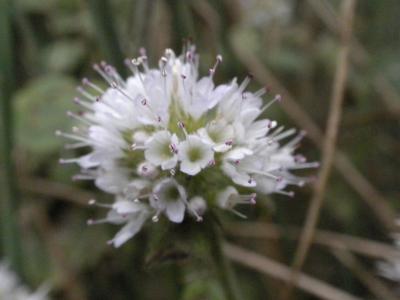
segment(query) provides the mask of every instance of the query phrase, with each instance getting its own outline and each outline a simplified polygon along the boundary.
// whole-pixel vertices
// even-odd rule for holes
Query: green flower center
[[[194,162],[200,160],[202,156],[202,153],[200,149],[196,147],[191,147],[188,152],[188,157],[191,162]]]

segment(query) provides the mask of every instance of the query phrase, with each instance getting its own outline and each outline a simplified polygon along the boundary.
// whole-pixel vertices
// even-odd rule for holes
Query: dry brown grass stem
[[[350,251],[376,259],[400,259],[400,250],[390,244],[387,244],[367,239],[330,231],[322,230],[316,230],[313,242],[316,244],[329,247],[333,250],[343,250]],[[295,226],[283,227],[273,224],[254,222],[241,222],[239,223],[230,223],[225,226],[227,234],[237,237],[245,238],[266,239],[282,239],[284,238],[293,240],[298,239],[301,232],[300,228]]]
[[[348,62],[351,31],[355,7],[355,0],[343,0],[343,24],[341,37],[340,41],[341,45],[337,61],[337,68],[334,79],[332,97],[327,124],[326,132],[322,150],[322,163],[317,182],[314,186],[314,193],[306,218],[306,224],[305,224],[293,265],[295,270],[301,269],[312,241],[322,205],[333,163],[340,123],[342,112],[342,105],[344,98],[344,93],[347,79],[349,60]]]
[[[318,222],[320,213],[333,163],[342,112],[342,106],[347,79],[349,60],[350,44],[355,6],[355,0],[343,0],[342,5],[342,27],[340,39],[340,48],[337,61],[337,68],[333,84],[332,97],[327,124],[327,128],[322,150],[322,163],[318,179],[314,187],[314,193],[307,212],[306,221],[295,254],[293,262],[293,273],[292,280],[288,285],[288,294],[289,296],[293,285],[298,279],[298,273],[303,266],[309,252]]]
[[[36,177],[28,177],[24,176],[19,179],[21,185],[22,191],[50,198],[60,199],[77,205],[84,206],[88,205],[88,201],[94,198],[94,194],[76,187],[61,183],[49,180]]]
[[[398,100],[399,96],[396,90],[393,86],[382,73],[377,73],[374,78],[373,85],[376,91],[382,96],[381,101],[382,99],[390,113],[398,111],[400,107]],[[328,29],[337,34],[340,34],[340,23],[338,17],[331,4],[325,0],[307,0],[307,2],[322,22],[326,25]],[[370,54],[368,52],[355,37],[353,37],[352,46],[352,59],[356,64],[362,65],[368,62],[370,58]]]
[[[287,282],[291,279],[291,270],[289,267],[253,252],[225,242],[224,247],[224,252],[229,258],[238,263],[277,279]],[[317,279],[304,274],[299,274],[299,278],[296,283],[297,287],[321,299],[332,300],[361,300],[359,298]]]
[[[355,274],[358,279],[362,282],[377,299],[394,300],[399,300],[399,299],[390,288],[389,288],[379,279],[370,273],[354,255],[346,251],[339,251],[335,250],[337,251],[332,251],[333,255],[345,266]]]
[[[315,123],[296,101],[289,91],[285,87],[265,66],[254,54],[250,52],[246,46],[240,43],[232,43],[233,48],[238,58],[261,84],[267,83],[283,96],[282,107],[295,123],[307,131],[308,136],[315,145],[322,148],[323,135],[321,131]],[[335,159],[334,163],[336,168],[347,182],[361,197],[384,226],[391,232],[395,227],[393,222],[395,215],[387,200],[381,194],[363,175],[354,165],[342,151],[336,150]]]

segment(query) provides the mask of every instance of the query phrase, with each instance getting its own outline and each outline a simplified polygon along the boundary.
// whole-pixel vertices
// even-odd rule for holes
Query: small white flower
[[[171,221],[176,223],[180,223],[184,220],[185,209],[187,201],[187,195],[185,189],[180,185],[173,179],[165,179],[154,186],[153,194],[150,198],[150,202],[153,207],[157,210],[157,216],[160,212],[164,212]]]
[[[88,204],[108,208],[110,209],[105,218],[97,220],[88,220],[88,224],[91,225],[105,223],[117,224],[118,225],[125,224],[108,243],[114,245],[114,247],[119,247],[129,239],[138,233],[150,215],[150,211],[148,205],[141,203],[136,199],[135,201],[124,199],[126,198],[117,197],[115,203],[111,205],[107,204],[98,203],[94,200],[90,200]]]
[[[206,128],[200,128],[198,131],[199,136],[206,142],[212,145],[215,152],[225,152],[232,148],[234,135],[234,130],[233,126],[228,124],[225,120],[219,120],[214,122],[210,122]]]
[[[207,203],[204,198],[199,196],[195,196],[189,200],[189,208],[194,212],[199,216],[203,216],[207,209]]]
[[[153,179],[157,177],[159,173],[158,168],[154,165],[151,163],[145,161],[145,162],[140,163],[137,168],[137,173],[138,175],[146,178]]]
[[[200,171],[206,167],[213,161],[214,153],[211,148],[210,145],[202,141],[202,139],[197,136],[193,135],[188,135],[185,141],[184,141],[179,144],[178,157],[181,162],[180,169],[183,173],[193,176],[200,172]]]
[[[256,195],[255,193],[248,195],[240,195],[237,190],[233,187],[229,186],[224,190],[217,194],[217,202],[220,207],[224,209],[232,211],[232,212],[241,217],[246,218],[244,215],[234,209],[235,206],[239,204],[249,204],[254,205],[256,202]]]
[[[176,135],[171,133],[167,131],[158,131],[152,136],[146,144],[145,157],[148,161],[157,166],[161,166],[162,170],[172,169],[176,166],[177,162],[177,151],[178,139]]]

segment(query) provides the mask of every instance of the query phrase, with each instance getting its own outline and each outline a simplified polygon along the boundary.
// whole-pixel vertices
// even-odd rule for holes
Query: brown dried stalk
[[[354,255],[346,251],[339,251],[335,250],[337,251],[332,251],[333,255],[345,266],[353,272],[356,276],[370,291],[377,299],[394,300],[399,300],[399,299],[390,288],[389,288],[379,279],[375,277],[362,265]]]
[[[400,250],[390,244],[386,244],[381,242],[330,231],[322,230],[316,230],[313,242],[316,244],[329,247],[333,250],[341,250],[352,251],[362,255],[368,256],[374,259],[400,259]],[[283,227],[273,224],[257,222],[241,222],[239,223],[230,223],[225,226],[225,232],[230,235],[243,238],[268,239],[279,239],[283,238],[292,239],[298,239],[301,232],[301,228],[293,226]]]
[[[341,45],[338,57],[338,65],[334,79],[331,105],[327,125],[326,135],[323,146],[322,160],[322,164],[318,180],[314,187],[314,194],[306,216],[306,221],[295,255],[293,263],[293,273],[292,280],[288,283],[287,295],[290,295],[293,285],[298,279],[298,273],[301,269],[306,259],[313,240],[320,213],[334,158],[335,151],[342,110],[342,105],[344,97],[344,93],[347,77],[349,60],[350,44],[353,20],[355,8],[355,0],[344,0],[342,6],[342,21],[343,19],[340,41]]]
[[[240,264],[275,278],[288,282],[291,278],[291,271],[289,267],[263,256],[237,246],[225,242],[224,247],[224,252],[226,256]],[[297,287],[313,295],[318,297],[318,299],[335,300],[361,300],[361,299],[348,293],[347,292],[332,286],[324,282],[304,274],[299,273],[299,278],[295,283]]]

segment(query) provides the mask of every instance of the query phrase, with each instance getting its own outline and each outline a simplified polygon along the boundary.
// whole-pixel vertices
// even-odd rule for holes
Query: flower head
[[[281,100],[279,94],[264,105],[262,97],[267,91],[262,89],[253,93],[245,90],[250,81],[248,76],[240,85],[235,79],[227,84],[214,85],[213,77],[223,57],[217,56],[216,62],[207,76],[199,77],[198,70],[199,59],[194,47],[189,44],[179,58],[168,48],[160,60],[158,68],[149,68],[146,55],[126,62],[133,74],[124,80],[113,67],[104,62],[93,67],[109,85],[105,90],[86,79],[78,90],[83,96],[74,101],[85,109],[82,113],[68,113],[80,123],[71,133],[57,132],[57,134],[74,141],[68,148],[90,147],[91,152],[81,157],[61,160],[62,163],[78,163],[82,170],[75,179],[93,179],[100,190],[115,195],[114,204],[97,204],[110,209],[105,219],[88,222],[92,224],[105,222],[124,225],[111,242],[114,246],[119,246],[138,232],[149,218],[156,222],[162,216],[175,223],[181,223],[188,214],[200,222],[208,207],[219,207],[243,217],[236,206],[242,204],[255,204],[255,192],[262,194],[279,193],[291,196],[293,192],[284,190],[291,185],[302,185],[308,180],[292,174],[292,170],[314,167],[318,164],[306,162],[304,157],[295,154],[295,150],[304,133],[296,134],[294,129],[285,130],[273,120],[265,119],[263,115],[270,105]],[[288,143],[280,144],[283,140],[295,135]]]

